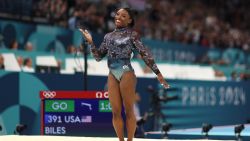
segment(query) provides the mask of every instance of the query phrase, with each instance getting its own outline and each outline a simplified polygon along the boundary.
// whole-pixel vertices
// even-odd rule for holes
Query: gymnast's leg
[[[110,73],[108,77],[108,89],[109,99],[112,109],[113,119],[112,117],[113,126],[117,135],[119,139],[119,141],[124,141],[124,128],[122,116],[121,114],[122,110],[122,100],[120,91],[119,87],[119,83],[117,79]]]
[[[127,134],[128,140],[126,141],[132,141],[133,139],[136,127],[136,119],[134,113],[135,94],[136,84],[136,79],[135,75],[133,71],[127,71],[129,72],[125,72],[122,76],[122,78],[120,82],[120,89],[124,106],[125,108],[126,120]]]

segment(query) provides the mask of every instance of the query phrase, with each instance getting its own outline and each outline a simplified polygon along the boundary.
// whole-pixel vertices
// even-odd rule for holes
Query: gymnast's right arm
[[[99,48],[96,48],[96,47],[93,42],[91,34],[86,30],[79,29],[82,33],[84,37],[91,46],[90,51],[91,51],[93,55],[96,60],[97,61],[101,61],[102,59],[103,58],[104,58],[107,53],[107,46],[106,37],[105,35],[104,40],[101,44]]]

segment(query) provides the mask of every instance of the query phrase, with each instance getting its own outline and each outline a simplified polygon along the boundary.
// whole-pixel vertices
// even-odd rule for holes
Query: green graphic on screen
[[[45,103],[45,112],[75,112],[75,105],[74,100],[46,100]]]
[[[112,110],[109,100],[99,100],[99,112],[111,112]]]

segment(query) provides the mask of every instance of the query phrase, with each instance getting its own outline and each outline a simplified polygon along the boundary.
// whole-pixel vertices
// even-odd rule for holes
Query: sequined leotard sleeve
[[[106,55],[108,50],[106,49],[108,49],[107,40],[107,36],[108,34],[104,36],[104,39],[99,48],[95,48],[97,47],[93,44],[91,44],[91,46],[90,51],[91,51],[93,55],[96,60],[97,61],[101,61]]]
[[[160,73],[160,72],[154,60],[152,55],[151,54],[147,49],[142,43],[140,40],[138,33],[136,31],[132,31],[132,35],[131,33],[132,38],[132,42],[136,50],[138,50],[138,51],[142,57],[142,58],[147,65],[148,66],[149,66],[156,75]]]

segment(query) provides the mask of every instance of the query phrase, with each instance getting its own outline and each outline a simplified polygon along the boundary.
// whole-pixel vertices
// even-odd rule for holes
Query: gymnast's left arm
[[[143,45],[137,32],[136,31],[132,31],[131,36],[132,42],[136,50],[138,50],[138,51],[142,57],[142,58],[148,67],[149,66],[152,70],[157,76],[157,78],[161,85],[163,85],[164,88],[168,88],[170,87],[168,83],[165,80],[162,74],[158,68],[150,51]]]

